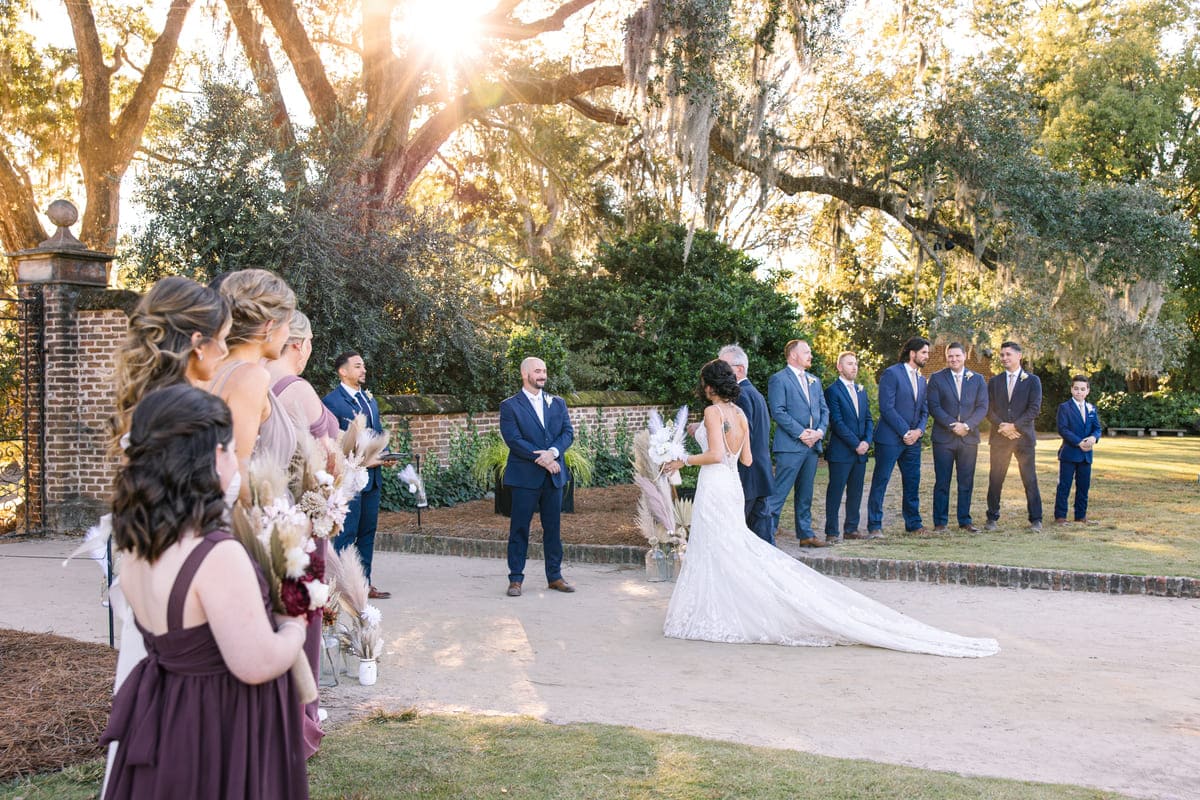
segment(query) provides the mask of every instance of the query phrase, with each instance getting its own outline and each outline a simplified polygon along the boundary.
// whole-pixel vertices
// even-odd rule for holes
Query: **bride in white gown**
[[[694,433],[704,452],[688,458],[689,464],[701,464],[686,557],[667,612],[663,633],[668,637],[719,642],[820,646],[863,644],[904,651],[954,657],[984,657],[1000,651],[995,639],[965,637],[928,626],[870,599],[821,574],[756,536],[745,524],[743,494],[736,463],[751,464],[751,457],[747,447],[748,423],[734,401],[739,390],[731,368],[720,360],[707,363],[701,373],[701,385],[711,404],[705,409],[704,422]],[[684,464],[678,460],[665,465],[674,470]]]

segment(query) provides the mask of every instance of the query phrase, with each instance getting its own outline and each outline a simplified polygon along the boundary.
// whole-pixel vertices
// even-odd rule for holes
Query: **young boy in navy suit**
[[[1076,374],[1072,379],[1071,391],[1072,399],[1061,404],[1057,411],[1057,429],[1063,441],[1058,453],[1060,466],[1054,513],[1056,524],[1062,525],[1067,523],[1067,507],[1072,481],[1075,484],[1074,520],[1079,523],[1093,524],[1087,517],[1087,509],[1094,447],[1101,434],[1101,426],[1095,406],[1086,402],[1090,387],[1088,377]]]

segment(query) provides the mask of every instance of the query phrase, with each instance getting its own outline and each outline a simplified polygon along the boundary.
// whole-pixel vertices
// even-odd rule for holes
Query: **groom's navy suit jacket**
[[[574,434],[566,404],[563,398],[542,393],[545,425],[540,422],[531,402],[522,390],[500,404],[500,434],[510,449],[503,480],[504,485],[522,488],[535,489],[541,488],[548,472],[536,463],[535,450],[557,449],[560,471],[551,477],[554,486],[564,487],[569,479],[564,454],[573,442]]]
[[[820,382],[813,374],[805,372],[808,383],[808,398],[807,401],[796,375],[788,365],[770,377],[768,384],[768,401],[771,415],[777,425],[771,450],[776,453],[798,453],[807,452],[809,448],[798,439],[805,429],[827,431],[829,426],[829,412]],[[819,453],[822,449],[822,442],[818,441],[812,449]]]
[[[762,395],[747,378],[739,382],[740,393],[736,402],[746,416],[749,426],[749,441],[753,462],[749,468],[739,462],[738,467],[745,497],[747,501],[755,498],[771,496],[773,489],[773,483],[771,466],[770,435],[771,419],[766,402]]]
[[[346,430],[356,415],[367,416],[356,401],[340,383],[322,399],[322,402],[337,419],[341,430]],[[371,410],[368,426],[379,434],[383,432],[379,409],[374,397],[367,395],[365,388],[362,392]],[[381,467],[377,466],[368,469],[369,480],[362,491],[366,493],[381,487]]]

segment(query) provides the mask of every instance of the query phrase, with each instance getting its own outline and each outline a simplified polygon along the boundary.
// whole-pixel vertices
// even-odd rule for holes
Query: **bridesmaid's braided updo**
[[[272,322],[279,324],[289,321],[296,307],[295,293],[280,276],[263,269],[245,269],[225,275],[219,284],[219,292],[230,306],[233,323],[226,341],[230,347],[253,340],[261,336],[266,325]]]

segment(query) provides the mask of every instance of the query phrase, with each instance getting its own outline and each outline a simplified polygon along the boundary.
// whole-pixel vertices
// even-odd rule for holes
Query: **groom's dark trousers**
[[[747,527],[759,537],[774,545],[774,521],[770,510],[769,503],[773,488],[770,445],[770,435],[771,419],[765,399],[748,378],[739,381],[740,393],[736,402],[746,416],[749,426],[749,442],[753,462],[750,468],[738,463],[745,503],[744,510]]]
[[[570,477],[563,455],[573,442],[573,430],[565,402],[561,397],[551,397],[543,392],[541,398],[544,422],[540,420],[530,398],[522,391],[500,403],[500,433],[509,449],[503,481],[512,493],[512,508],[507,552],[510,583],[523,583],[533,511],[538,511],[543,530],[543,546],[547,583],[561,579],[562,547],[560,529],[562,490]],[[537,464],[535,450],[552,450],[558,450],[559,473],[553,474]]]

